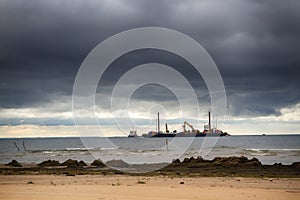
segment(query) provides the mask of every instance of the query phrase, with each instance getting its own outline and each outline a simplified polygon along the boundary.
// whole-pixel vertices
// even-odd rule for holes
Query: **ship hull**
[[[156,134],[149,136],[151,135],[143,135],[143,137],[148,138],[161,138],[178,137],[219,137],[228,136],[228,134],[220,133],[222,134],[217,133],[213,133],[209,134],[205,133],[185,133],[181,132],[176,134],[166,133],[162,133]]]
[[[159,134],[152,135],[151,138],[155,138],[168,137],[175,137],[176,135],[177,134],[163,133],[157,133]]]

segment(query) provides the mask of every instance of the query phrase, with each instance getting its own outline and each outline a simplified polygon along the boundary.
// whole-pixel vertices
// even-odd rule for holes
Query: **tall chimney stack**
[[[158,124],[157,128],[158,126],[158,134],[160,131],[160,125],[159,112],[158,113],[158,122],[157,122]]]

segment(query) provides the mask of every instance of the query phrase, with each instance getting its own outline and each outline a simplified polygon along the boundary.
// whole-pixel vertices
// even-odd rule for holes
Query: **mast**
[[[158,133],[160,132],[160,125],[159,112],[158,113],[158,122],[157,120]]]

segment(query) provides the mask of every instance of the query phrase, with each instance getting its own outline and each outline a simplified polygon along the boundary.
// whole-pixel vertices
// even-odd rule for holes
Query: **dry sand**
[[[126,199],[135,200],[176,199],[203,199],[207,200],[214,199],[230,200],[235,199],[247,199],[282,200],[291,199],[300,200],[300,179],[294,178],[277,178],[271,179],[249,178],[212,177],[208,178],[179,178],[157,177],[147,177],[116,175],[112,176],[92,175],[73,176],[55,175],[2,175],[0,178],[0,199],[20,199],[25,200],[46,199],[82,199],[109,200]],[[179,183],[184,181],[184,185]]]

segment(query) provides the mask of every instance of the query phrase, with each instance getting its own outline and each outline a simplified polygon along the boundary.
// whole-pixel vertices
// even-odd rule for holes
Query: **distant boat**
[[[138,137],[137,132],[136,130],[130,130],[130,132],[128,136],[129,137]]]

